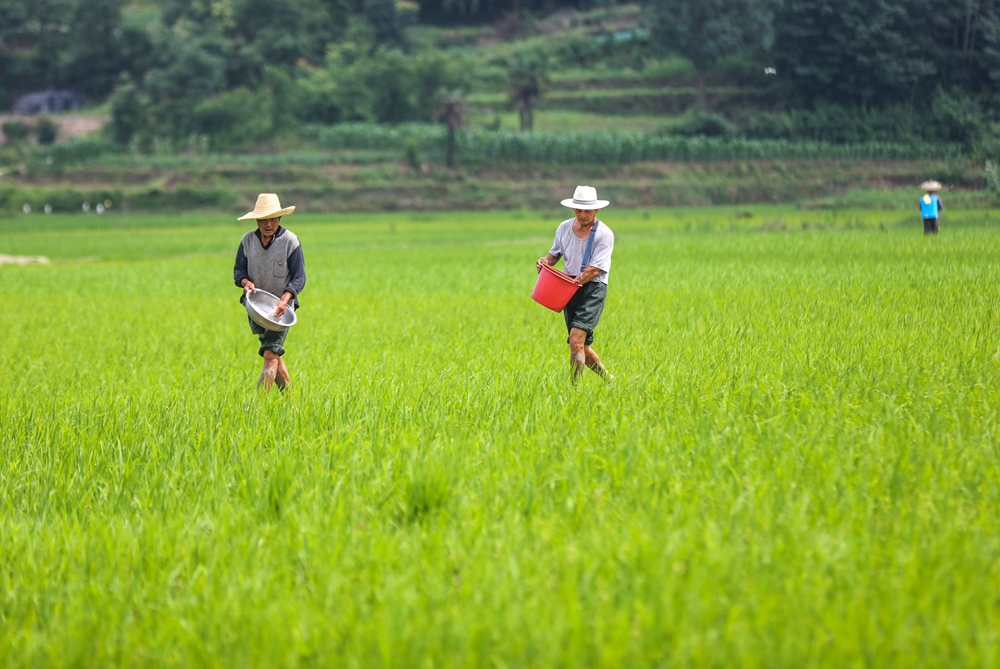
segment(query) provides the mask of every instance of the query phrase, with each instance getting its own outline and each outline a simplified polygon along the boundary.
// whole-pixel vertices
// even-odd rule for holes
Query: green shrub
[[[23,122],[19,121],[9,121],[0,125],[0,130],[3,134],[7,143],[12,144],[19,144],[27,140],[31,131],[30,126]]]
[[[987,186],[989,190],[996,194],[1000,194],[1000,165],[988,159],[985,162],[984,169]]]
[[[35,124],[35,132],[39,144],[44,145],[52,145],[56,140],[60,129],[58,124],[53,121],[49,116],[41,116]]]
[[[176,210],[180,208],[227,208],[232,206],[236,203],[237,195],[229,189],[209,189],[186,186],[179,186],[176,191],[172,191],[157,187],[152,187],[140,192],[130,194],[125,198],[129,208],[136,210]]]
[[[840,105],[824,104],[809,110],[796,110],[789,113],[793,129],[792,138],[838,143],[857,143],[875,141],[914,143],[925,141],[955,141],[947,136],[941,136],[934,128],[933,123],[904,105],[865,110]]]
[[[986,125],[984,111],[978,101],[967,94],[956,91],[946,91],[942,89],[938,89],[934,96],[931,106],[932,116],[932,123],[939,137],[946,141],[957,142],[972,146],[981,135]]]
[[[792,139],[795,133],[795,125],[791,116],[786,113],[765,113],[749,111],[744,111],[736,113],[733,120],[737,128],[737,134],[750,139]]]
[[[319,128],[317,132],[317,141],[321,146],[331,149],[389,149],[400,150],[404,149],[408,141],[413,141],[417,147],[426,148],[443,143],[446,130],[441,124],[401,124],[392,126],[362,123],[345,123],[332,126]]]
[[[25,155],[17,146],[0,146],[0,167],[3,167],[15,165],[23,161]]]
[[[600,58],[601,53],[595,49],[591,37],[582,35],[575,35],[569,39],[556,43],[551,55],[554,63],[560,64],[563,68],[590,67]]]
[[[710,74],[728,81],[737,82],[747,82],[763,76],[763,67],[753,60],[740,56],[729,56],[718,60],[711,69]]]
[[[194,111],[196,133],[209,136],[209,148],[218,151],[244,148],[273,136],[276,131],[273,124],[275,100],[270,90],[265,89],[255,93],[245,89],[238,89],[222,93],[198,104]]]
[[[404,150],[404,157],[410,168],[416,172],[419,172],[421,167],[421,162],[419,154],[419,148],[415,139],[411,137],[405,141]]]
[[[143,126],[145,109],[149,101],[144,99],[131,76],[124,74],[120,77],[112,99],[112,109],[110,131],[114,140],[121,145],[128,145]]]
[[[120,153],[123,149],[112,140],[96,137],[81,137],[60,142],[47,146],[35,147],[29,154],[29,160],[33,167],[49,166],[57,168],[73,164],[87,163],[107,154]]]
[[[673,133],[684,136],[727,137],[735,134],[735,127],[719,114],[703,112],[696,112],[685,115],[681,122],[673,127]]]

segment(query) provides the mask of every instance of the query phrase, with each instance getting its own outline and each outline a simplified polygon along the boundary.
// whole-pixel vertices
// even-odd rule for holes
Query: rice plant
[[[285,221],[303,240],[309,277],[286,356],[294,381],[287,395],[256,392],[257,348],[231,280],[232,256],[243,228],[228,217],[177,217],[0,219],[3,253],[47,253],[49,266],[0,266],[7,293],[0,412],[0,657],[6,667],[131,666],[570,666],[597,667],[728,666],[994,666],[997,662],[1000,471],[1000,340],[996,211],[948,211],[939,238],[925,239],[913,214],[872,210],[805,211],[772,207],[632,211],[612,208],[601,213],[617,237],[607,309],[594,343],[618,378],[610,385],[591,375],[571,385],[562,317],[530,301],[535,259],[548,249],[558,212],[294,216]]]

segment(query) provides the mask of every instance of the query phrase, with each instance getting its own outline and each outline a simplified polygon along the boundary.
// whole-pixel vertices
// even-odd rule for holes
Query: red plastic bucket
[[[569,301],[581,286],[573,282],[571,278],[559,271],[543,265],[531,295],[532,299],[542,305],[556,312],[561,312]]]

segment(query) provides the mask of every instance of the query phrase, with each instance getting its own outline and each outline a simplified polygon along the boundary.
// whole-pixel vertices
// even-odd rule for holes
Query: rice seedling
[[[592,375],[571,386],[561,318],[530,301],[534,259],[546,251],[561,211],[292,217],[286,221],[304,243],[309,279],[287,349],[294,384],[286,395],[256,393],[256,347],[230,276],[242,225],[223,217],[69,217],[0,219],[4,252],[49,254],[50,266],[0,266],[7,293],[0,412],[0,653],[4,666],[666,666],[991,666],[997,663],[1000,435],[997,215],[992,211],[949,211],[938,238],[924,239],[915,216],[901,212],[740,208],[602,211],[617,237],[608,304],[596,345],[618,379],[606,385]]]

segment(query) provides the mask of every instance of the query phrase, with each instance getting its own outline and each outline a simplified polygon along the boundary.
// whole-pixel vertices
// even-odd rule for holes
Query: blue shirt
[[[939,216],[939,211],[942,207],[939,199],[937,195],[932,194],[921,197],[920,202],[920,206],[923,219],[938,218]]]

